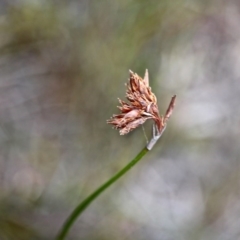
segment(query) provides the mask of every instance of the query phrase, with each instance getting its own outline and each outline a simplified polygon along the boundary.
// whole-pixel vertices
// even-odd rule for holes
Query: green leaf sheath
[[[149,151],[145,146],[138,154],[135,158],[122,169],[107,181],[103,184],[85,199],[78,205],[67,219],[61,229],[57,237],[56,236],[56,240],[61,240],[65,239],[65,237],[75,221],[81,214],[90,204],[92,202],[102,193],[122,176],[127,172],[138,162],[142,159],[142,157]]]

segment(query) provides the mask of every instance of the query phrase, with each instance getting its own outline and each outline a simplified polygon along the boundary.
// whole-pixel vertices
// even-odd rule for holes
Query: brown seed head
[[[167,111],[164,117],[160,117],[157,103],[157,99],[149,86],[148,72],[146,69],[145,75],[143,80],[138,74],[134,73],[130,69],[130,76],[129,81],[126,85],[127,88],[126,93],[126,97],[129,102],[126,102],[119,99],[119,103],[122,105],[118,107],[120,109],[121,113],[113,116],[111,119],[107,120],[107,123],[112,124],[115,128],[120,130],[120,136],[128,133],[142,124],[148,119],[153,119],[160,133],[161,132],[172,113],[174,107],[175,101],[176,96],[173,97],[171,101]]]

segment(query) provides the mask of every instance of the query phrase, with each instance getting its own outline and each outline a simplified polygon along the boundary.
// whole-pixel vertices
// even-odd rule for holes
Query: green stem
[[[85,199],[77,206],[65,222],[60,231],[56,239],[57,240],[63,240],[67,234],[69,230],[75,221],[88,206],[93,201],[106,189],[110,186],[128,171],[139,161],[141,160],[141,158],[149,151],[145,146],[139,153],[135,158],[122,169],[107,181],[103,184]]]

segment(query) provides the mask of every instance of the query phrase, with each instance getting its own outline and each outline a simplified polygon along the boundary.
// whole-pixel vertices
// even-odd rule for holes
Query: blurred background
[[[239,147],[240,57],[240,2],[236,0],[161,0],[157,1],[149,0],[61,0],[57,1],[31,0],[0,0],[0,240],[49,240],[54,238],[66,218],[78,203],[132,159],[147,144],[141,127],[124,137],[105,123],[114,113],[118,113],[118,97],[125,99],[125,84],[129,76],[129,68],[143,77],[145,69],[149,69],[151,86],[157,97],[160,111],[164,113],[173,94],[177,94],[177,104],[164,135],[151,152],[126,175],[96,200],[77,221],[66,239],[93,240],[233,240],[240,239],[240,180]],[[145,132],[150,138],[152,122],[145,123]]]

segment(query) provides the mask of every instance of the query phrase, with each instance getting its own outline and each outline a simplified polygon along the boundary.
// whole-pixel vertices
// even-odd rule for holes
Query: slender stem
[[[141,159],[149,150],[145,147],[144,147],[135,158],[122,169],[111,178],[103,184],[85,199],[77,206],[68,218],[62,227],[56,239],[57,240],[63,240],[72,226],[75,221],[88,206],[91,202],[95,200],[101,193],[116,181],[134,166],[137,162],[141,160]]]

